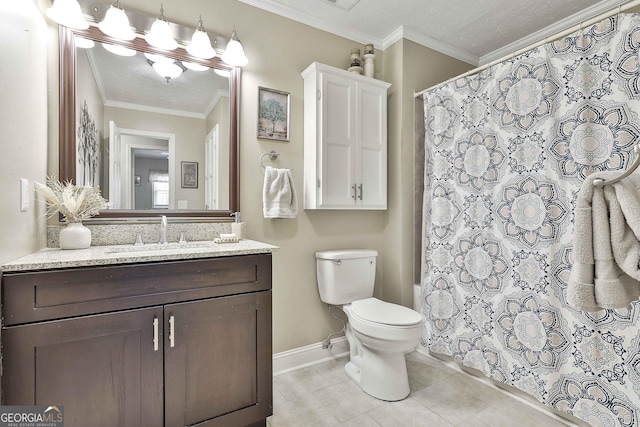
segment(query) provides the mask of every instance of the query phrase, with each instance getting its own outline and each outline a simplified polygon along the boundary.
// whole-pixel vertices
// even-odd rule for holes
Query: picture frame
[[[262,87],[258,87],[258,111],[257,138],[289,142],[290,138],[290,93],[283,91]]]
[[[198,162],[182,161],[181,164],[181,188],[198,188]]]

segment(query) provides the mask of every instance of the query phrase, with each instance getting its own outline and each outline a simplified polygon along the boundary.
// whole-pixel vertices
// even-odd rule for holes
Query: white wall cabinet
[[[304,180],[303,197],[305,209],[360,209],[383,210],[387,209],[387,90],[391,84],[315,62],[302,72],[304,83]]]

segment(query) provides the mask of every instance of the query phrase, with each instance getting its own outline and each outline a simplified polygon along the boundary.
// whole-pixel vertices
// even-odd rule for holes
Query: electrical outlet
[[[28,209],[29,205],[29,184],[27,179],[21,178],[20,179],[20,211],[25,213]]]

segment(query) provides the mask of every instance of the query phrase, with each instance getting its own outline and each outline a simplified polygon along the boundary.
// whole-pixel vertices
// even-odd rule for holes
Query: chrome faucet
[[[164,244],[168,243],[166,235],[168,223],[167,221],[167,217],[163,215],[161,217],[160,229],[159,242],[157,243]]]

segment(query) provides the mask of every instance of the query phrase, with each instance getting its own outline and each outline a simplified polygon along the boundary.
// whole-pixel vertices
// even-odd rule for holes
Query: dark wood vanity
[[[272,406],[271,253],[245,255],[25,271],[5,271],[2,276],[2,405],[59,405],[64,407],[65,427],[162,426],[265,426]]]

